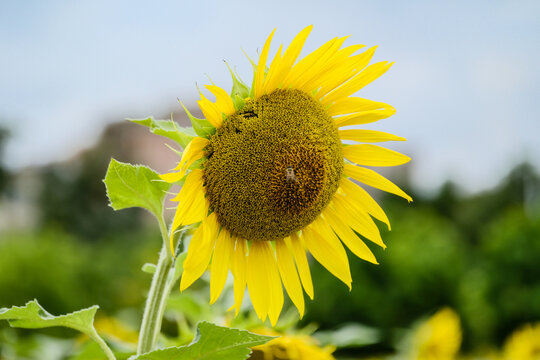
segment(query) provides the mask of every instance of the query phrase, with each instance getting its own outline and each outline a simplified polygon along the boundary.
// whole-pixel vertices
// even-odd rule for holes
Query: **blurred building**
[[[33,229],[51,225],[87,238],[93,238],[106,232],[141,226],[140,218],[145,219],[145,213],[136,209],[117,213],[112,218],[112,210],[108,206],[108,201],[102,180],[105,175],[111,157],[119,161],[146,165],[160,172],[166,172],[176,165],[179,160],[177,154],[167,146],[178,147],[172,141],[149,132],[147,128],[127,121],[121,121],[106,127],[94,146],[74,154],[67,160],[46,165],[29,167],[11,174],[0,165],[0,232],[19,229]],[[181,126],[189,126],[189,121],[184,112],[173,115],[175,121]],[[8,138],[4,135],[0,140],[0,144]],[[198,109],[192,109],[193,114],[197,114]]]

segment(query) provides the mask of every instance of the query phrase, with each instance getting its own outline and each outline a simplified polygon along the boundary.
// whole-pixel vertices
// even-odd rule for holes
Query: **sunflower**
[[[512,360],[516,359],[525,360],[540,360],[540,323],[535,324],[528,324],[513,333],[506,341],[504,346],[503,357],[504,360]]]
[[[265,344],[254,347],[249,360],[336,360],[332,354],[336,348],[332,346],[327,346],[321,347],[315,338],[307,335],[295,334],[281,334],[268,329],[256,329],[252,331],[261,335],[276,336],[276,338]]]
[[[452,360],[456,359],[461,344],[462,336],[459,315],[449,308],[443,308],[433,315],[418,328],[414,335],[414,344],[410,358],[417,360]]]
[[[234,308],[238,314],[247,287],[254,308],[261,321],[269,317],[272,324],[276,323],[284,303],[283,286],[302,317],[304,310],[303,290],[313,299],[313,288],[306,251],[351,289],[352,280],[344,244],[357,256],[372,263],[377,263],[373,254],[357,233],[380,246],[385,247],[373,218],[390,225],[385,213],[366,191],[351,180],[401,196],[411,201],[410,197],[390,181],[365,166],[393,166],[407,163],[411,158],[394,151],[368,143],[406,139],[379,131],[339,128],[373,122],[394,115],[395,109],[388,104],[351,96],[386,72],[393,63],[380,62],[367,66],[374,54],[375,46],[357,54],[363,45],[342,46],[347,37],[333,38],[313,52],[297,61],[312,26],[308,26],[297,35],[285,51],[281,45],[267,68],[270,46],[274,31],[266,40],[257,64],[253,63],[254,76],[251,88],[239,80],[232,71],[233,89],[231,95],[214,84],[205,86],[215,97],[214,103],[202,94],[198,102],[205,119],[197,119],[188,113],[199,136],[192,139],[185,149],[177,166],[171,173],[160,175],[164,181],[174,183],[184,179],[183,187],[173,201],[178,202],[171,229],[171,247],[175,231],[184,226],[200,223],[190,242],[180,286],[183,292],[210,267],[210,303],[215,302],[221,294],[230,270],[234,278]],[[357,141],[365,144],[345,145],[341,140]]]

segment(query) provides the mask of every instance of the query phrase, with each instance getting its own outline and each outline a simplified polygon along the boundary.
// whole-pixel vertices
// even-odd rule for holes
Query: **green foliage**
[[[124,237],[142,231],[145,224],[143,220],[148,215],[143,209],[137,208],[115,213],[113,209],[107,205],[107,197],[104,191],[102,180],[112,154],[118,159],[129,162],[136,161],[131,154],[133,149],[122,140],[126,135],[127,127],[133,127],[132,124],[124,123],[107,128],[102,138],[94,148],[84,152],[69,161],[50,165],[37,169],[35,174],[20,176],[26,181],[22,187],[26,193],[30,189],[37,192],[38,201],[37,206],[38,214],[28,214],[30,218],[37,215],[38,225],[38,230],[48,229],[53,227],[74,235],[78,238],[87,242],[92,242],[102,238]],[[39,186],[31,185],[38,180]]]
[[[108,354],[113,354],[97,333],[93,325],[95,314],[99,306],[95,305],[89,308],[80,310],[69,314],[57,316],[53,316],[40,306],[36,299],[29,302],[23,307],[14,306],[11,308],[4,308],[0,309],[0,320],[7,320],[12,327],[17,327],[21,328],[34,329],[60,326],[77,330],[87,335],[99,344],[103,350],[108,352]]]
[[[461,307],[471,331],[476,334],[483,342],[487,342],[494,338],[500,341],[508,335],[508,330],[535,319],[540,320],[540,268],[537,263],[540,256],[540,217],[531,217],[519,207],[514,206],[501,213],[491,222],[485,228],[479,239],[478,247],[483,256],[474,260],[469,270],[470,277],[464,277],[459,292]]]
[[[330,344],[341,348],[348,347],[358,347],[376,344],[381,341],[379,331],[375,328],[367,327],[367,326],[355,323],[347,323],[334,330],[320,331],[315,334],[315,337],[323,344]]]
[[[6,187],[7,187],[9,175],[7,169],[5,169],[3,162],[3,152],[6,141],[9,137],[9,132],[5,129],[1,127],[0,128],[0,195],[1,195]]]
[[[184,149],[195,136],[193,129],[180,127],[172,120],[155,120],[152,116],[144,119],[126,119],[132,122],[145,126],[147,126],[152,133],[163,136],[172,140],[176,142]]]
[[[251,353],[251,347],[263,344],[272,339],[273,337],[254,334],[244,330],[233,329],[222,327],[206,322],[199,322],[196,336],[192,343],[186,346],[176,347],[172,347],[155,351],[130,358],[130,360],[209,360],[213,359],[230,360],[245,360]]]
[[[98,303],[104,311],[110,313],[121,308],[141,306],[144,299],[144,289],[147,285],[148,275],[140,271],[141,264],[150,260],[155,260],[155,253],[160,245],[158,232],[144,230],[119,236],[108,237],[92,243],[83,241],[56,228],[43,230],[38,233],[3,233],[0,245],[0,308],[23,303],[37,297],[42,305],[54,313],[72,311]]]
[[[446,305],[458,310],[464,327],[465,347],[471,348],[487,344],[499,344],[514,329],[524,323],[540,320],[540,275],[537,263],[540,256],[540,215],[539,179],[527,166],[519,166],[499,187],[484,193],[464,196],[455,185],[448,184],[435,196],[427,198],[415,195],[415,203],[408,205],[389,197],[378,199],[392,222],[393,231],[382,235],[389,248],[383,251],[371,245],[381,265],[375,266],[349,256],[354,282],[352,293],[315,262],[311,264],[316,294],[314,301],[309,301],[304,323],[317,322],[325,330],[319,338],[341,345],[358,347],[347,350],[357,358],[368,343],[362,335],[346,328],[345,337],[337,336],[343,328],[342,323],[351,321],[377,328],[377,336],[365,352],[391,348],[396,329],[407,328],[417,319]],[[115,214],[107,207],[100,179],[112,151],[101,143],[99,149],[83,154],[76,163],[52,165],[42,170],[43,195],[39,204],[44,225],[34,233],[0,234],[0,307],[23,303],[35,297],[52,313],[70,311],[98,303],[110,314],[124,308],[141,309],[149,276],[139,271],[142,263],[155,260],[159,234],[145,231],[145,211],[134,209]],[[191,340],[194,322],[215,318],[230,297],[209,307],[206,291],[198,302],[186,295],[201,285],[202,281],[181,295],[175,287],[168,305],[162,342],[169,345],[185,344]],[[5,322],[0,328],[0,346],[3,356],[13,343],[20,358],[41,358],[21,349],[35,343],[60,343],[55,336],[42,341],[43,334],[28,336],[27,332],[9,328]],[[72,342],[62,345],[64,355],[74,351]],[[185,315],[187,327],[181,328],[179,314]],[[118,159],[135,161],[117,150]],[[140,320],[131,315],[127,321],[135,326]],[[59,329],[53,329],[53,334],[66,335]],[[120,133],[115,133],[111,140],[117,141]],[[96,345],[89,345],[97,355]],[[143,184],[150,180],[143,177]]]
[[[119,162],[112,158],[104,182],[106,186],[111,208],[118,210],[133,207],[138,207],[145,208],[158,218],[161,218],[163,210],[163,200],[170,185],[160,179],[158,174],[149,168],[141,165],[133,165]]]

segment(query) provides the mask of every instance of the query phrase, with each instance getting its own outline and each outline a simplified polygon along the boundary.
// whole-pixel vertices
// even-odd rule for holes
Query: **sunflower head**
[[[295,335],[281,334],[265,329],[258,330],[260,331],[255,330],[256,333],[278,337],[265,344],[254,347],[249,360],[336,360],[332,354],[336,348],[329,346],[320,346],[315,338],[307,335]]]
[[[211,210],[215,212],[220,224],[233,235],[249,240],[274,240],[284,238],[310,224],[328,204],[338,187],[343,171],[342,145],[332,118],[325,111],[324,107],[308,94],[295,89],[278,89],[255,100],[248,100],[243,108],[228,117],[216,134],[211,136],[206,151],[207,160],[204,165],[204,183]]]
[[[385,247],[373,218],[390,225],[385,213],[369,194],[352,180],[402,196],[411,201],[410,197],[388,180],[365,166],[395,166],[409,161],[409,157],[370,143],[404,139],[387,133],[360,129],[341,129],[348,126],[365,124],[391,116],[396,112],[391,105],[351,96],[387,71],[391,64],[384,62],[368,65],[374,53],[374,47],[358,53],[362,45],[343,46],[346,37],[332,39],[307,56],[300,58],[300,52],[312,28],[310,25],[299,33],[285,51],[281,45],[268,66],[269,49],[274,32],[267,39],[254,70],[251,89],[232,72],[233,89],[230,94],[216,85],[205,86],[216,98],[211,102],[203,93],[198,103],[205,118],[197,119],[188,113],[198,135],[187,146],[177,167],[161,177],[169,182],[185,181],[178,195],[172,200],[178,202],[171,230],[171,245],[175,231],[186,225],[200,223],[190,243],[181,281],[182,290],[192,284],[211,265],[211,303],[218,299],[229,272],[234,276],[235,308],[238,313],[247,286],[254,309],[262,320],[269,316],[272,324],[276,322],[283,304],[283,285],[302,316],[304,309],[303,289],[313,299],[313,287],[306,256],[306,249],[331,272],[350,287],[352,282],[344,243],[356,256],[376,264],[374,256],[358,234],[381,246]],[[352,140],[361,144],[345,145],[341,140]]]
[[[440,310],[431,317],[419,327],[415,334],[414,343],[414,354],[410,359],[425,360],[455,360],[461,344],[462,337],[459,317],[454,311],[448,308],[445,308]]]
[[[540,359],[540,323],[534,324],[527,324],[512,334],[505,343],[503,353],[503,360],[509,360],[517,359],[524,360],[536,360]]]

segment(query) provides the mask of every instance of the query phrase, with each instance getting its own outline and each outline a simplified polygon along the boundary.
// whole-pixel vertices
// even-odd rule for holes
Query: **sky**
[[[414,158],[408,166],[415,186],[427,191],[434,190],[447,180],[452,180],[468,191],[476,191],[492,187],[519,161],[528,160],[540,169],[539,117],[536,112],[540,99],[540,73],[536,60],[540,58],[540,1],[274,1],[268,2],[246,1],[0,1],[0,126],[9,128],[12,135],[6,149],[4,162],[13,170],[69,158],[82,149],[92,146],[106,125],[130,117],[160,116],[179,109],[177,97],[190,104],[197,99],[196,84],[208,84],[209,79],[229,90],[231,81],[223,60],[234,66],[247,83],[251,78],[251,67],[242,50],[255,59],[269,33],[276,28],[271,55],[281,42],[286,46],[301,29],[310,24],[315,25],[302,54],[308,53],[335,36],[351,35],[346,44],[379,45],[373,61],[392,60],[396,64],[382,77],[359,92],[357,96],[390,103],[398,110],[395,116],[365,128],[387,131],[408,138],[407,142],[392,143],[388,146]]]

